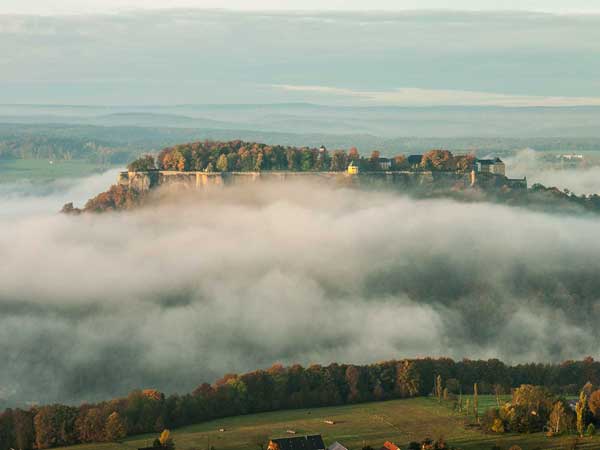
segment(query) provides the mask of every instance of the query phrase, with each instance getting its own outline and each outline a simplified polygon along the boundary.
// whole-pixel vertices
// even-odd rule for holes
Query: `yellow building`
[[[358,165],[355,164],[354,161],[352,161],[347,168],[348,174],[354,175],[359,173],[359,169]]]

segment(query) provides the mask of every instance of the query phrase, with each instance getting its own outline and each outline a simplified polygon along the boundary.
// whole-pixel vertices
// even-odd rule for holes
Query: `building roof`
[[[386,441],[381,449],[382,450],[400,450],[400,448],[393,443],[389,441]]]
[[[496,158],[492,159],[478,159],[477,162],[478,163],[482,165],[492,165],[500,163],[502,163],[502,160],[499,158]]]
[[[423,157],[423,155],[409,155],[407,159],[407,160],[410,165],[421,164]]]
[[[311,435],[309,436],[301,436],[288,438],[272,439],[272,442],[276,443],[280,450],[325,450],[325,446],[321,436],[319,435]]]
[[[327,450],[349,450],[337,441],[330,445]]]

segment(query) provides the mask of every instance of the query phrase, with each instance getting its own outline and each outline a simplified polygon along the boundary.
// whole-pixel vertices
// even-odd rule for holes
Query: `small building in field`
[[[478,159],[475,164],[477,172],[482,173],[488,173],[492,174],[505,176],[505,165],[503,161],[499,158],[494,158],[492,159]]]
[[[348,174],[355,175],[359,173],[359,168],[357,164],[353,161],[348,165],[348,166],[347,170]]]
[[[274,439],[270,440],[267,450],[326,450],[326,448],[321,435],[311,435],[309,436],[299,436],[295,437]]]

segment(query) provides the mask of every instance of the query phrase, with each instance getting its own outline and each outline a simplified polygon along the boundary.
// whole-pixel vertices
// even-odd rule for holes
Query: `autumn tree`
[[[592,392],[588,400],[588,405],[591,412],[594,416],[595,420],[599,423],[600,423],[600,389],[597,390],[593,392]]]
[[[105,428],[105,439],[110,442],[117,442],[123,439],[127,436],[127,430],[126,425],[124,421],[121,417],[119,413],[115,411],[109,415],[106,421]]]
[[[162,447],[169,450],[173,450],[175,449],[175,445],[170,432],[168,429],[164,429],[159,437],[159,441]]]
[[[559,435],[566,431],[568,424],[568,417],[565,410],[564,405],[562,401],[557,401],[554,405],[549,417],[548,423],[548,427],[550,431],[553,435]]]
[[[576,425],[578,434],[583,437],[585,431],[586,423],[587,399],[586,393],[582,390],[579,397],[578,401],[576,405]]]
[[[81,408],[77,421],[77,430],[79,435],[79,439],[83,442],[99,442],[105,440],[105,420],[101,411],[99,408]]]
[[[331,165],[331,171],[345,171],[348,166],[348,161],[346,153],[342,150],[335,150],[332,156]]]
[[[442,387],[442,379],[441,375],[438,374],[435,380],[435,394],[437,397],[439,402],[441,403],[442,397],[443,388]]]
[[[394,386],[394,390],[397,395],[402,398],[413,397],[419,395],[420,385],[420,377],[414,363],[411,361],[405,360],[396,364],[396,377]]]
[[[476,157],[472,154],[457,156],[454,158],[455,160],[456,169],[463,172],[473,169]]]
[[[446,150],[430,150],[424,154],[421,163],[421,168],[429,170],[454,170],[455,168],[454,160],[453,156],[451,152]]]
[[[408,163],[407,159],[405,155],[398,155],[393,158],[394,169],[401,170],[408,169]]]
[[[217,162],[216,166],[218,171],[223,172],[224,172],[228,171],[228,167],[229,163],[226,155],[225,154],[221,154],[218,159]]]
[[[186,170],[186,160],[184,154],[178,149],[165,153],[161,161],[161,165],[162,169],[167,170],[183,171]]]
[[[74,444],[77,440],[76,422],[77,414],[77,408],[61,405],[53,405],[40,408],[34,418],[35,438],[35,444],[38,449],[44,449],[59,446],[65,446]]]

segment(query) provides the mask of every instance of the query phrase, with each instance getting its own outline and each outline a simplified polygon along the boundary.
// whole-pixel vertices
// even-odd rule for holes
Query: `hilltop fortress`
[[[340,185],[409,190],[461,190],[473,188],[479,188],[487,190],[527,190],[527,179],[510,179],[506,177],[504,163],[498,158],[491,160],[473,160],[469,167],[448,169],[441,168],[427,170],[423,165],[424,155],[412,155],[407,158],[405,166],[397,169],[389,158],[378,158],[374,165],[360,164],[351,160],[344,171],[320,170],[299,171],[295,170],[259,170],[249,171],[183,170],[161,169],[136,170],[135,166],[119,174],[117,184],[137,192],[145,192],[160,186],[164,186],[188,189],[202,189],[209,186],[218,186],[235,185],[262,182],[285,182],[303,180],[320,183],[328,183]]]

